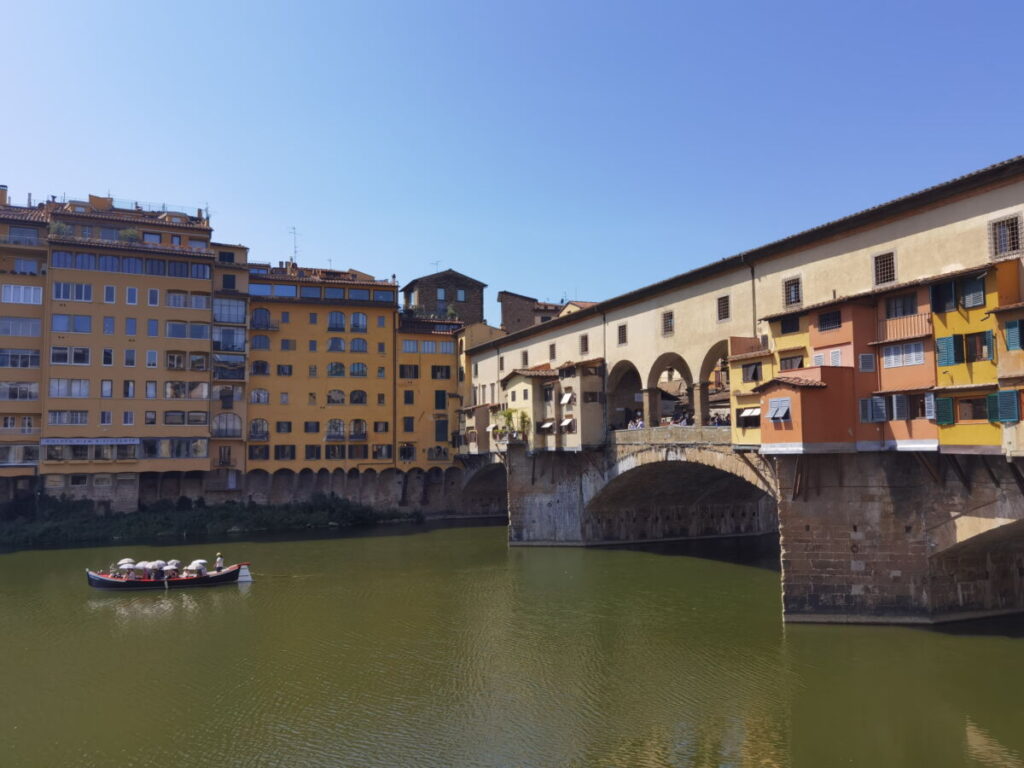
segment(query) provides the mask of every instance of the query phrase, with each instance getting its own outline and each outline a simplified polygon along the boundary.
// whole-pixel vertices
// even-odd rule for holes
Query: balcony
[[[242,433],[241,429],[221,428],[213,428],[211,431],[211,436],[215,438],[238,439],[242,438]],[[254,439],[251,436],[250,439]]]
[[[328,431],[325,436],[325,440],[329,442],[337,442],[344,441],[346,437],[345,433],[341,432],[334,432]]]
[[[449,450],[445,447],[438,447],[434,448],[428,448],[426,452],[428,461],[444,461],[449,459]]]
[[[274,331],[279,330],[279,325],[277,322],[260,320],[250,320],[249,328],[253,330],[263,330]]]
[[[932,317],[930,313],[919,314],[888,318],[878,323],[877,329],[876,344],[885,342],[924,337],[932,334]]]
[[[363,441],[367,440],[368,434],[365,432],[355,432],[350,435],[348,439],[352,441]]]
[[[253,441],[269,441],[269,431],[250,431],[248,434],[248,440]]]
[[[231,457],[218,457],[215,461],[216,466],[221,467],[227,468],[231,468],[236,466],[236,460]]]
[[[48,244],[46,238],[33,237],[23,235],[17,236],[0,237],[0,245],[9,245],[29,247],[44,247]]]
[[[222,340],[214,339],[212,343],[212,347],[214,351],[227,352],[236,352],[245,353],[245,342],[235,342],[228,340]]]

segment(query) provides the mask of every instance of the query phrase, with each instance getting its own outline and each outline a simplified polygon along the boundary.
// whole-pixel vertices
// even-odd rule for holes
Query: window
[[[377,369],[377,378],[386,378],[386,368],[383,366],[379,366]]]
[[[1005,328],[1005,341],[1007,350],[1020,350],[1024,349],[1022,331],[1024,328],[1024,320],[1011,320],[1006,323]]]
[[[581,334],[579,337],[579,351],[581,355],[589,354],[589,342],[587,334]]]
[[[330,312],[328,316],[328,330],[333,331],[345,331],[345,314],[341,312]]]
[[[14,272],[17,274],[27,274],[34,275],[38,274],[38,261],[30,259],[22,259],[16,258],[14,261]]]
[[[292,423],[289,421],[277,421],[275,424],[275,431],[278,433],[290,433],[292,430]]]
[[[874,270],[874,282],[876,286],[890,283],[896,281],[895,260],[895,254],[891,252],[874,256],[873,262]]]
[[[780,363],[780,370],[793,370],[802,368],[802,356],[793,356],[781,358]]]
[[[619,345],[623,345],[627,343],[627,324],[620,324],[617,328],[617,337]]]
[[[954,335],[952,336],[936,338],[936,362],[937,366],[948,366],[964,362],[964,348],[962,335]]]
[[[48,425],[88,425],[88,411],[84,410],[62,410],[56,411],[52,410],[48,412]],[[14,428],[12,424],[9,428]]]
[[[718,321],[728,320],[730,317],[730,298],[727,294],[726,296],[717,297],[717,317]]]
[[[815,353],[812,357],[812,366],[817,367],[824,366],[825,358],[823,353]]]
[[[32,318],[4,317],[0,316],[0,336],[28,336],[37,337],[41,336],[41,320]]]
[[[126,287],[126,298],[125,303],[129,305],[137,305],[137,288],[133,287]]]
[[[250,438],[261,439],[265,439],[269,434],[269,423],[266,419],[257,418],[250,421],[249,433]]]
[[[112,425],[112,411],[100,411],[100,425]]]
[[[36,382],[20,382],[2,381],[0,384],[0,400],[39,400],[39,384]]]
[[[521,366],[525,368],[529,366],[529,358],[527,349],[526,350],[521,351]]]
[[[436,289],[436,296],[437,300],[441,301],[445,300],[446,296],[446,292],[445,288],[441,287]]]
[[[991,226],[992,245],[994,254],[998,256],[1015,252],[1020,250],[1020,232],[1019,217],[1014,217],[995,222]]]
[[[992,360],[993,356],[993,331],[985,331],[979,333],[967,334],[964,336],[965,352],[965,358],[967,363],[982,361]]]
[[[960,298],[960,303],[965,309],[981,307],[985,307],[985,279],[983,275],[978,277],[965,278],[959,282]]]
[[[378,434],[383,433],[389,433],[389,423],[386,421],[375,421],[373,425],[373,432]]]
[[[49,397],[74,398],[85,398],[89,396],[89,385],[90,383],[88,379],[73,379],[51,378],[49,381]]]
[[[305,445],[305,460],[319,460],[321,457],[321,447],[317,445]]]
[[[269,394],[268,390],[262,389],[254,389],[250,391],[250,402],[254,404],[269,404]]]
[[[383,393],[378,393],[377,398],[377,405],[382,406],[386,405],[386,395]]]
[[[353,377],[366,377],[367,375],[368,369],[365,363],[352,363],[349,367],[349,375]]]
[[[290,365],[277,365],[276,372],[278,376],[291,376],[293,367]]]
[[[447,394],[445,390],[435,390],[435,402],[434,406],[435,410],[445,410],[447,406]]]
[[[74,347],[56,346],[51,348],[51,364],[78,365],[90,365],[90,349],[85,347]]]
[[[251,460],[265,460],[269,459],[269,446],[265,445],[250,445],[248,448],[248,458]]]
[[[128,336],[135,336],[137,333],[137,318],[125,318],[125,334]]]
[[[367,396],[365,391],[359,390],[354,390],[350,392],[349,401],[351,405],[363,405],[367,404]]]
[[[800,329],[800,315],[788,315],[781,318],[780,323],[780,334],[786,334],[797,333]]]
[[[0,293],[0,300],[4,303],[28,304],[37,305],[42,304],[42,287],[38,286],[34,286],[10,284],[4,284]],[[89,289],[90,295],[90,299],[84,300],[91,300],[91,285],[81,286]],[[57,284],[55,284],[55,293],[56,289]]]
[[[748,382],[761,381],[762,375],[762,363],[760,362],[743,364],[742,369],[742,378],[744,382]]]
[[[146,355],[146,367],[151,368],[156,368],[158,364],[158,352],[155,350],[147,350]]]
[[[504,358],[503,356],[499,356],[498,361],[498,370],[503,372],[505,368],[504,363]]]
[[[147,319],[147,337],[157,337],[159,334],[159,321],[155,319]]]
[[[87,315],[77,315],[55,314],[51,316],[51,330],[58,332],[87,333],[91,333],[91,316]]]
[[[317,340],[308,340],[308,351],[315,352],[317,351]]]
[[[674,311],[667,311],[662,313],[661,322],[662,335],[670,335],[674,333]]]
[[[40,365],[40,354],[38,350],[16,349],[0,349],[0,368],[38,368]]]
[[[101,398],[112,398],[113,380],[101,380]]]
[[[983,421],[988,420],[988,415],[987,398],[981,397],[976,397],[972,398],[962,398],[956,399],[956,422]]]
[[[276,445],[274,448],[274,456],[275,460],[295,460],[295,445]]]
[[[316,312],[311,312],[308,316],[310,325],[316,325],[318,321],[318,316]]]
[[[367,332],[367,317],[365,313],[356,312],[351,315],[350,332]]]
[[[279,395],[279,403],[283,405],[289,404],[289,392],[280,392]]]
[[[357,353],[366,353],[368,350],[368,346],[365,339],[358,338],[352,340],[350,346],[350,352]]]
[[[819,314],[818,319],[818,331],[832,331],[840,328],[842,323],[840,311],[836,310]]]
[[[34,227],[24,227],[11,225],[9,229],[9,241],[16,244],[33,245],[38,244],[38,230]]]
[[[409,379],[419,379],[419,365],[399,365],[399,377]]]
[[[863,398],[859,400],[859,407],[860,421],[863,423],[873,423],[882,422],[890,420],[891,406],[891,400],[883,396],[878,395],[867,398]]]
[[[415,390],[403,390],[403,404],[408,405],[414,404],[415,400]]]
[[[862,372],[875,372],[875,358],[874,354],[868,353],[862,353],[858,355],[859,365],[859,370]]]
[[[910,293],[897,296],[890,297],[886,299],[886,318],[892,318],[908,316],[917,314],[917,298],[915,293]]]
[[[790,398],[777,398],[775,399],[770,399],[767,418],[774,422],[791,420],[790,409],[791,411],[791,402]]]
[[[305,421],[304,424],[304,433],[319,433],[320,429],[320,421]]]
[[[802,293],[801,278],[797,277],[788,279],[783,282],[783,298],[785,306],[792,306],[802,303]]]
[[[228,290],[232,291],[236,290],[236,276],[232,274],[223,274],[222,277],[222,287],[224,290]]]
[[[444,443],[448,441],[448,419],[438,419],[434,422],[435,426],[435,440],[441,443]]]
[[[403,432],[407,433],[411,433],[415,432],[415,417],[403,417]]]
[[[124,349],[124,366],[129,367],[134,367],[136,363],[136,349]]]
[[[148,306],[159,306],[159,289],[148,289]]]
[[[134,380],[123,380],[123,397],[129,399],[134,398],[135,394],[135,384]]]
[[[115,317],[104,317],[102,325],[103,329],[103,334],[108,335],[113,335],[115,332]]]
[[[924,364],[924,346],[923,342],[912,342],[908,343],[885,346],[882,351],[883,368],[891,368]]]
[[[296,343],[294,339],[280,339],[280,347],[281,351],[294,351],[296,347]]]
[[[451,370],[450,366],[431,366],[431,378],[435,380],[447,380],[451,378]]]
[[[251,339],[251,348],[254,350],[270,350],[270,341],[269,336],[263,335],[254,335]]]
[[[340,405],[345,404],[345,395],[343,391],[335,389],[327,391],[327,399],[326,401],[328,405]]]
[[[308,377],[314,378],[318,376],[318,368],[316,364],[308,365]]]
[[[829,358],[831,367],[838,367],[842,365],[842,351],[839,349],[835,349],[830,351]]]
[[[116,286],[104,286],[104,303],[116,303]]]
[[[145,395],[144,395],[146,399],[156,399],[157,395],[157,381],[153,380],[147,380],[145,383]]]

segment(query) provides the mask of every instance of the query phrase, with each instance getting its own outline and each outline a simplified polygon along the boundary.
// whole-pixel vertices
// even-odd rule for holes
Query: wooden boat
[[[220,572],[210,571],[202,576],[182,576],[171,578],[142,578],[128,579],[121,576],[86,569],[89,586],[100,589],[115,590],[173,589],[216,586],[226,584],[251,582],[252,578],[248,562],[225,566]]]

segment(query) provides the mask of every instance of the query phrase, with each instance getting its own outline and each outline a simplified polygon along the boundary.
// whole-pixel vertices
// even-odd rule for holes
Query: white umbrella
[[[150,562],[150,567],[157,569],[163,569],[167,564],[164,560],[160,560]]]
[[[173,565],[165,565],[167,566],[163,566],[162,570],[166,572],[167,571],[177,570],[177,567]]]
[[[172,559],[167,562],[168,565],[173,565],[171,566],[179,567],[182,565],[182,561],[177,559]]]
[[[194,564],[207,565],[208,561],[204,559],[198,559],[193,561]]]
[[[147,561],[140,561],[135,564],[136,568],[143,569],[145,569],[150,567],[150,563]]]
[[[119,564],[119,569],[132,570],[138,567],[135,563],[125,563],[120,565]]]
[[[117,562],[119,567],[128,564],[134,564],[135,560],[132,558],[123,558]]]

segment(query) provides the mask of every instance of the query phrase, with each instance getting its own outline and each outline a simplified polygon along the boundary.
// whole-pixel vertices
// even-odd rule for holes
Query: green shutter
[[[1012,320],[1007,322],[1006,327],[1006,346],[1008,350],[1022,350],[1021,337],[1021,320]]]
[[[994,422],[999,421],[999,415],[1000,403],[998,393],[993,393],[986,396],[987,417],[990,422]]]
[[[1017,390],[1006,390],[997,392],[998,404],[998,421],[1005,423],[1014,423],[1019,421],[1019,394]]]
[[[985,347],[987,351],[987,355],[986,360],[995,360],[994,349],[994,333],[991,329],[984,332],[984,339]]]
[[[954,422],[954,404],[952,398],[936,397],[934,401],[935,403],[935,420],[938,425],[952,425]]]
[[[937,361],[937,366],[950,366],[964,362],[964,344],[962,335],[955,335],[936,339]]]

